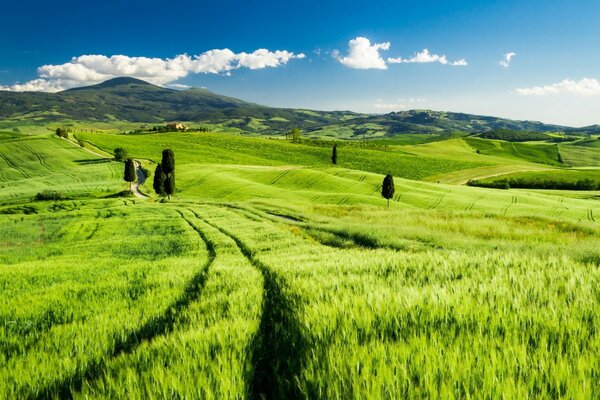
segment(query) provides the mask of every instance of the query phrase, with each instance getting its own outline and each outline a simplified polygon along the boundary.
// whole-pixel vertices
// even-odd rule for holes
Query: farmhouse
[[[188,127],[181,123],[169,123],[166,125],[167,129],[172,130],[187,131]]]

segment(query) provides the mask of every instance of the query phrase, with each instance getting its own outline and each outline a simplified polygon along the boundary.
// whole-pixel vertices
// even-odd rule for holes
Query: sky
[[[426,109],[471,113],[576,126],[600,124],[600,0],[498,1],[335,1],[202,1],[182,0],[76,1],[2,0],[2,21],[0,37],[0,90],[52,92],[97,83],[118,76],[131,76],[170,88],[204,87],[214,92],[270,106],[382,113],[411,109]]]

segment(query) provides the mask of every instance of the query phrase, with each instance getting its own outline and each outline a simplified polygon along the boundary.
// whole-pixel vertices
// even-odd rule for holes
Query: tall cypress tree
[[[334,144],[332,152],[331,160],[334,165],[337,164],[337,148],[336,144]]]
[[[124,178],[125,181],[130,183],[130,192],[132,187],[132,183],[136,180],[136,174],[134,162],[131,158],[127,158],[125,161]]]
[[[161,163],[162,167],[162,171],[167,175],[174,172],[175,168],[175,161],[174,152],[170,149],[165,149],[162,153],[162,161]]]
[[[162,153],[162,160],[161,165],[162,171],[165,175],[164,186],[164,192],[168,197],[170,200],[172,195],[175,191],[175,174],[174,176],[175,168],[175,161],[174,152],[170,149],[165,149]]]
[[[388,174],[384,178],[382,185],[382,195],[387,201],[388,209],[389,207],[389,200],[394,197],[393,196],[395,192],[394,182],[393,179],[392,175]]]
[[[167,195],[170,200],[173,193],[174,195],[175,189],[175,174],[173,173],[169,173],[171,174],[166,175],[164,183],[164,191]]]
[[[153,188],[156,194],[161,196],[165,194],[165,181],[166,177],[162,169],[162,166],[159,162],[155,170],[153,181]]]

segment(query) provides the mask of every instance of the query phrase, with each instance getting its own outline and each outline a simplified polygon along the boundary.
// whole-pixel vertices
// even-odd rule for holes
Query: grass
[[[328,166],[330,162],[331,148],[287,141],[240,137],[207,133],[196,133],[169,135],[137,135],[133,136],[81,133],[77,137],[94,144],[104,150],[111,152],[116,147],[125,147],[134,157],[149,158],[157,161],[163,148],[169,146],[177,153],[180,160],[185,163],[215,164],[262,165],[270,166],[293,165]],[[397,176],[413,179],[421,179],[428,176],[481,165],[486,163],[469,160],[456,161],[449,158],[444,159],[413,154],[393,149],[364,149],[350,146],[338,149],[338,166],[385,174],[390,172]]]
[[[472,147],[481,154],[497,156],[515,159],[556,166],[564,166],[560,160],[559,155],[558,145],[543,143],[538,144],[526,143],[517,143],[495,140],[488,140],[471,137],[464,139],[468,145]]]
[[[559,147],[561,154],[565,163],[574,167],[598,167],[600,164],[600,153],[596,147],[590,146],[584,146],[561,144]]]
[[[339,166],[331,166],[329,146],[204,133],[133,135],[76,131],[90,149],[111,153],[115,147],[123,147],[152,170],[165,146],[175,151],[178,191],[171,203],[133,198],[106,199],[104,194],[123,190],[121,164],[102,160],[74,144],[41,133],[30,136],[9,132],[0,134],[0,145],[7,160],[0,172],[0,291],[0,397],[47,398],[599,398],[599,369],[600,206],[593,193],[576,195],[526,190],[496,190],[427,182],[535,168],[542,170],[525,174],[592,175],[598,171],[563,170],[549,164],[557,146],[524,144],[513,148],[499,142],[459,138],[416,145],[338,146]],[[389,211],[380,195],[381,174],[394,170],[396,191]],[[42,188],[66,194],[67,200],[31,201]]]
[[[27,199],[32,199],[36,194],[45,190],[58,190],[68,196],[108,194],[117,191],[121,186],[119,182],[122,172],[122,164],[103,159],[83,150],[73,143],[46,134],[31,137],[0,141],[1,150],[0,157],[0,202],[21,202]]]

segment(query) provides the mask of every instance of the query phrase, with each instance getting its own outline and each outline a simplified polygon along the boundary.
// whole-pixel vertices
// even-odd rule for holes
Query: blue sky
[[[283,1],[261,2],[187,1],[54,1],[10,0],[2,6],[3,21],[0,39],[0,88],[7,90],[56,90],[93,83],[113,76],[132,75],[169,87],[201,86],[220,93],[272,106],[352,110],[378,113],[414,108],[467,112],[580,126],[600,123],[600,1],[383,1],[377,2]],[[505,66],[499,64],[508,53],[516,53]]]

